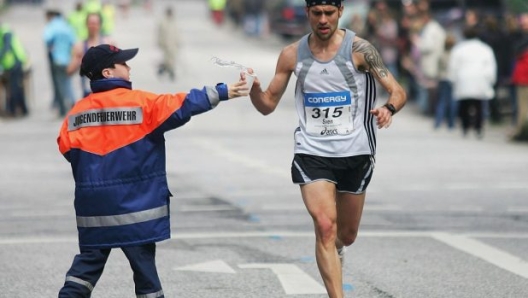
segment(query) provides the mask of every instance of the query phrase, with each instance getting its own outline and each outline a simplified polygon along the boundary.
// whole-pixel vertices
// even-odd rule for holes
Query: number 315
[[[329,118],[329,114],[332,118],[337,118],[341,116],[343,112],[343,110],[342,112],[343,107],[337,107],[333,108],[324,108],[326,109],[314,108],[313,111],[312,118],[316,119],[321,117],[328,118]],[[333,109],[333,111],[329,111],[332,109]],[[331,116],[330,114],[331,112]]]

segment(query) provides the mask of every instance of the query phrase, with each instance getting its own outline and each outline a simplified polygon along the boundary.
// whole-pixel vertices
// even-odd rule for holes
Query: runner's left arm
[[[403,88],[389,71],[383,62],[382,58],[378,51],[371,43],[364,39],[356,37],[352,49],[352,54],[354,62],[358,70],[370,73],[379,82],[389,95],[387,103],[393,105],[396,111],[396,112],[403,108],[407,100],[406,93]],[[392,114],[389,109],[383,106],[371,110],[371,113],[377,117],[378,127],[388,127],[392,120]]]

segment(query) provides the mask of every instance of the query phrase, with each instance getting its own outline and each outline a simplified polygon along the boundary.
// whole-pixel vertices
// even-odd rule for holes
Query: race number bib
[[[304,100],[306,120],[306,130],[309,135],[317,136],[346,135],[352,133],[353,129],[352,112],[352,99],[349,91],[344,91],[340,92],[318,93],[304,93]]]

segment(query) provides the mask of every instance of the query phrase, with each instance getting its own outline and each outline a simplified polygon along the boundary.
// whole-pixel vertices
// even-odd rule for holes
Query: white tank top
[[[295,143],[294,152],[329,157],[342,157],[360,155],[375,155],[376,143],[376,132],[375,117],[368,112],[375,107],[376,95],[375,81],[371,74],[358,71],[352,63],[352,45],[356,33],[345,29],[345,36],[338,52],[332,60],[324,62],[316,60],[309,49],[308,40],[309,35],[303,36],[299,42],[296,66],[294,72],[297,77],[295,92],[296,107],[299,118],[299,125],[294,134]]]

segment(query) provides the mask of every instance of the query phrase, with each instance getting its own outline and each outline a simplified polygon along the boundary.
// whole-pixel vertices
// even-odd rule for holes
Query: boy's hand
[[[235,83],[228,85],[228,98],[230,99],[238,97],[246,96],[249,94],[249,90],[246,84],[245,77],[242,81],[242,79]]]

